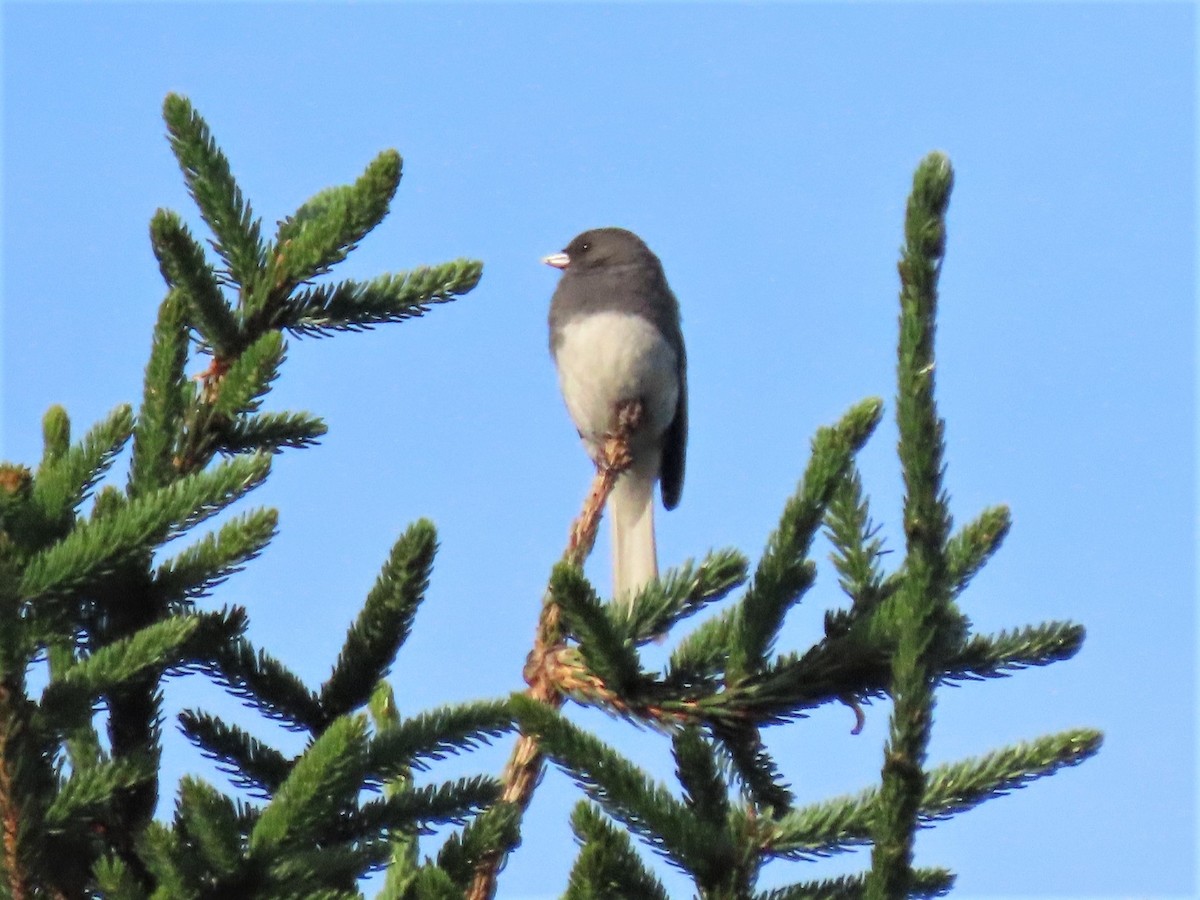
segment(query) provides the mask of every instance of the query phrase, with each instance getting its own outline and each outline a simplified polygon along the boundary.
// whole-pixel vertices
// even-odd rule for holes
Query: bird
[[[641,402],[641,417],[629,440],[631,464],[618,478],[607,502],[612,531],[613,597],[630,604],[639,590],[658,577],[653,494],[657,482],[665,509],[674,509],[680,501],[684,481],[688,427],[687,363],[678,302],[669,286],[661,262],[640,237],[624,228],[602,227],[579,233],[561,252],[544,257],[543,262],[562,271],[548,310],[549,342],[565,404],[591,460],[599,464],[605,440],[616,428],[618,409],[629,400]]]

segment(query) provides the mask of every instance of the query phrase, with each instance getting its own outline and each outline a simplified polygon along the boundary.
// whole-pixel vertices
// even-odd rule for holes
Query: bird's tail
[[[658,577],[654,522],[653,490],[659,470],[658,453],[643,452],[633,466],[618,479],[609,499],[608,505],[612,522],[613,588],[614,598],[619,602],[630,603],[637,592],[649,582]]]

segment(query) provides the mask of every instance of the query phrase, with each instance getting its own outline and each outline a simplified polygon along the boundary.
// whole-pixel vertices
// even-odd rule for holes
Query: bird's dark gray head
[[[680,335],[678,305],[668,285],[659,259],[636,234],[622,228],[605,227],[588,230],[575,237],[562,252],[544,258],[543,262],[564,271],[551,301],[550,322],[552,333],[573,316],[605,311],[629,313],[649,319],[678,348],[677,353],[682,356],[682,339]]]
[[[571,273],[577,273],[591,269],[627,265],[650,265],[657,268],[660,264],[656,256],[637,235],[625,229],[613,227],[605,227],[586,231],[575,237],[562,252],[546,258],[548,264]]]

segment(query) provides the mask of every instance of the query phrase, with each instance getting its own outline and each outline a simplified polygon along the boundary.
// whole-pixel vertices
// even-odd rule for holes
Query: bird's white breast
[[[666,430],[675,415],[679,389],[677,356],[655,326],[643,317],[621,312],[600,312],[580,316],[567,322],[563,327],[555,356],[562,393],[571,416],[585,441],[596,441],[613,428],[613,412],[619,401],[640,399],[644,404],[641,434],[656,438]]]

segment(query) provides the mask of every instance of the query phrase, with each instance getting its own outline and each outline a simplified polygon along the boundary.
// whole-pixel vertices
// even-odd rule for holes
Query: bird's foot
[[[616,405],[616,427],[605,436],[598,464],[600,470],[623,471],[632,464],[632,454],[630,450],[630,438],[639,425],[643,415],[643,405],[640,399],[622,401]]]

